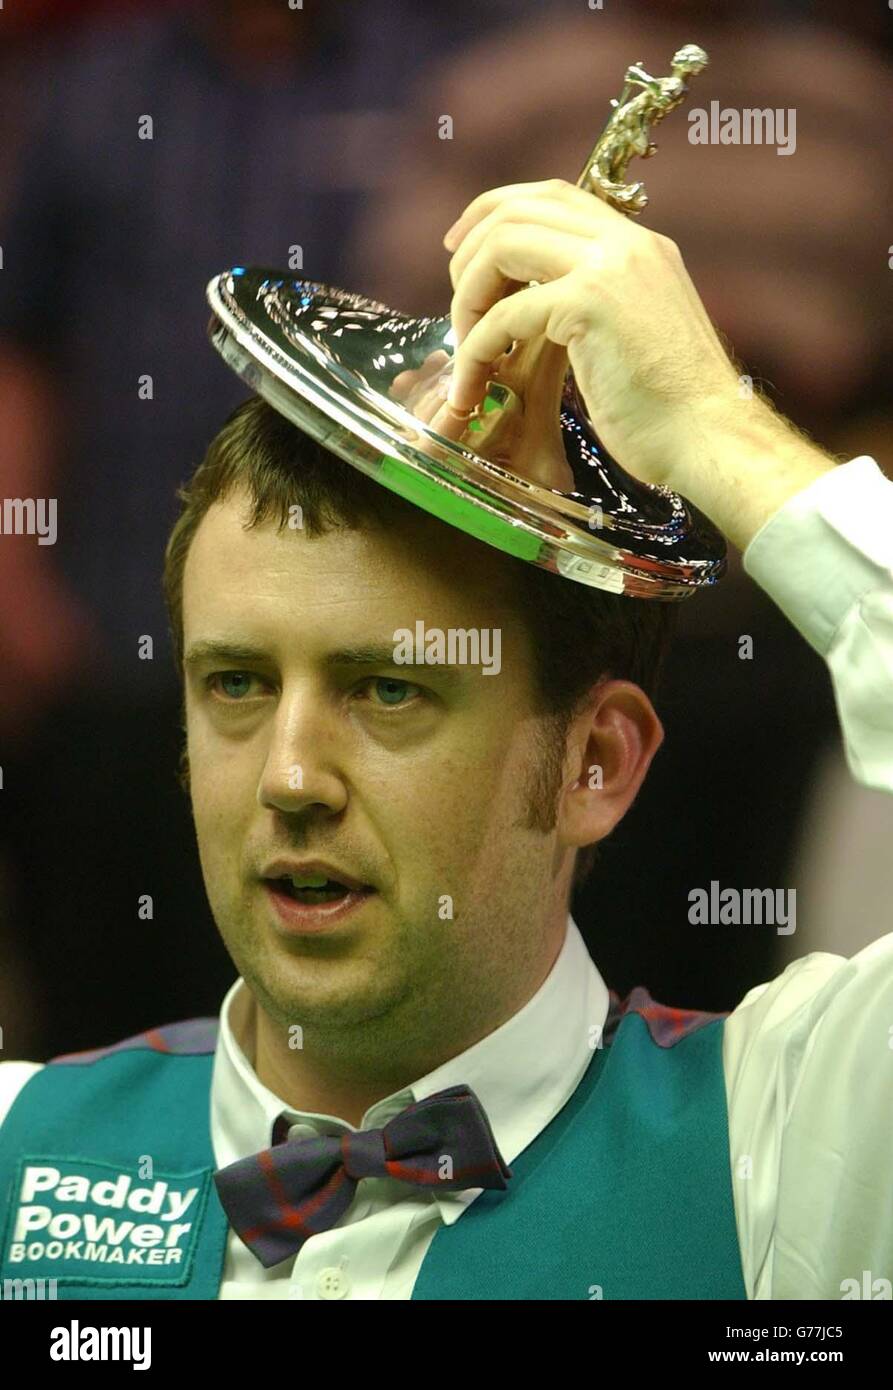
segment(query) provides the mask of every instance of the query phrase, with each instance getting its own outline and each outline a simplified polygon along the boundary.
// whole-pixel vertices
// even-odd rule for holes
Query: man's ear
[[[568,776],[561,793],[557,821],[559,843],[574,850],[601,840],[611,833],[633,803],[653,758],[664,739],[664,729],[646,693],[630,681],[608,679],[594,687],[586,707],[575,717],[568,735]]]

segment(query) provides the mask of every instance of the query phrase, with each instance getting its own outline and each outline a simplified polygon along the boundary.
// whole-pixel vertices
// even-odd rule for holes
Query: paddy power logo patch
[[[2,1257],[3,1270],[31,1275],[50,1274],[66,1282],[115,1283],[131,1282],[181,1284],[187,1281],[211,1177],[209,1169],[182,1175],[163,1174],[146,1181],[114,1165],[77,1159],[29,1158],[22,1160],[14,1185]]]

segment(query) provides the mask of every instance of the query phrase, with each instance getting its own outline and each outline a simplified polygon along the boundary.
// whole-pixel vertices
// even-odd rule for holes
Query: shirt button
[[[296,1123],[289,1128],[288,1135],[289,1140],[310,1137],[317,1137],[317,1130],[313,1125],[306,1123]]]
[[[322,1270],[318,1276],[316,1283],[317,1292],[320,1299],[329,1300],[344,1298],[349,1294],[350,1284],[344,1271],[337,1267],[329,1267]]]

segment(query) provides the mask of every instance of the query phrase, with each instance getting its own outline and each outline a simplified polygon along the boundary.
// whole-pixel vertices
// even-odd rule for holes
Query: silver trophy
[[[450,317],[411,317],[358,294],[264,268],[235,267],[216,276],[208,285],[211,341],[234,371],[277,410],[325,447],[396,493],[444,521],[512,555],[594,588],[641,598],[677,600],[717,581],[726,570],[725,538],[697,508],[667,487],[642,483],[628,474],[602,446],[568,366],[567,351],[543,337],[515,344],[494,364],[483,403],[462,423],[458,439],[435,430],[431,423],[446,398],[455,346]],[[703,49],[688,44],[674,55],[670,77],[652,78],[639,63],[627,69],[622,92],[576,184],[628,215],[637,215],[648,202],[642,183],[624,183],[628,161],[655,153],[650,128],[685,99],[687,77],[708,63]]]

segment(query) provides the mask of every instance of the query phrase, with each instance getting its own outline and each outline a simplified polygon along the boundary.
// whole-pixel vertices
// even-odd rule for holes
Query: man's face
[[[202,869],[213,914],[237,967],[271,1018],[329,1030],[389,1019],[395,1037],[483,1035],[522,1005],[547,974],[563,935],[568,858],[556,852],[555,833],[529,828],[530,787],[543,767],[543,727],[531,710],[531,657],[525,630],[504,597],[505,560],[495,552],[424,516],[410,529],[335,531],[315,538],[268,523],[246,531],[246,498],[237,495],[211,508],[196,532],[185,566],[183,603],[187,726],[192,798]],[[280,859],[322,860],[375,890],[335,925],[311,935],[286,924],[265,870]],[[501,630],[499,674],[486,674],[482,665],[407,665],[394,662],[395,633],[423,621],[425,629]],[[349,649],[380,647],[385,657],[354,664]],[[220,645],[221,653],[200,655],[209,642]]]

